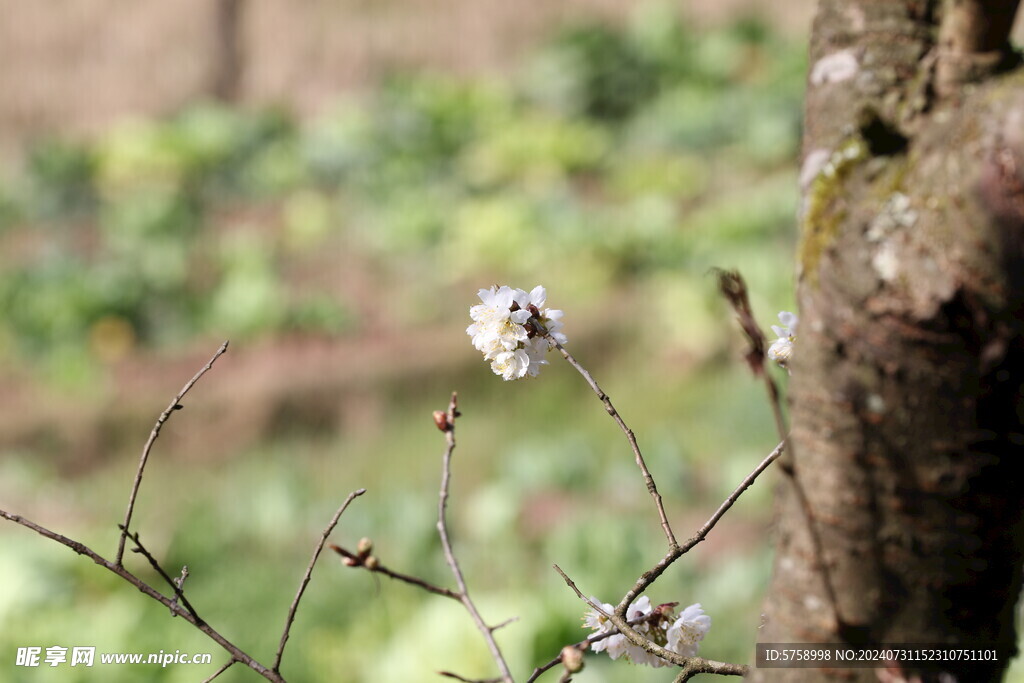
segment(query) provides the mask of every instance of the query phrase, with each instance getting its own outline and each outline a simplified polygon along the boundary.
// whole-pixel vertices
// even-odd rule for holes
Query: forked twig
[[[180,401],[204,374],[211,369],[215,361],[226,352],[229,344],[227,339],[204,367],[199,370],[174,398],[169,405],[160,415],[144,447],[132,487],[124,520],[121,526],[121,533],[114,564],[121,565],[122,563],[125,544],[128,534],[136,498],[150,452],[158,436],[163,425],[175,411],[182,408]]]
[[[97,564],[120,577],[151,598],[159,602],[193,625],[208,636],[229,653],[236,660],[244,664],[267,679],[276,683],[283,683],[283,679],[275,672],[264,666],[226,639],[207,623],[198,619],[189,611],[162,594],[130,572],[121,564],[106,559],[83,544],[41,526],[21,516],[0,510],[0,516],[34,531],[43,536],[64,545],[80,555],[86,555]]]
[[[143,545],[140,540],[138,532],[128,535],[136,547],[131,550],[143,555],[148,561],[154,570],[170,585],[174,592],[174,597],[171,602],[176,606],[179,602],[190,612],[197,622],[202,622],[202,620],[198,615],[184,594],[182,589],[184,581],[177,581],[169,576],[156,559]],[[175,609],[172,606],[171,611],[172,616],[177,616]]]
[[[326,543],[327,539],[337,525],[342,515],[350,504],[355,498],[364,494],[367,490],[362,488],[349,494],[323,531],[314,549],[312,556],[300,583],[296,594],[290,606],[272,669],[275,673],[279,673],[284,650],[286,645],[299,603],[310,580],[313,568]]]
[[[624,615],[630,604],[640,595],[674,562],[706,538],[711,531],[747,488],[751,486],[759,475],[770,465],[781,456],[785,447],[784,443],[779,443],[771,453],[767,456],[747,475],[704,524],[692,537],[671,551],[656,565],[642,575],[617,606],[615,612],[621,616]]]
[[[445,435],[446,447],[443,457],[442,476],[438,506],[438,518],[437,527],[446,561],[456,581],[461,602],[469,613],[475,624],[485,639],[493,657],[502,675],[501,680],[507,683],[512,683],[513,679],[510,670],[494,637],[492,628],[486,624],[469,595],[467,586],[452,547],[447,527],[446,512],[451,474],[451,458],[456,445],[455,436],[455,421],[459,414],[457,404],[457,394],[453,391],[443,425],[439,418],[435,418]]]
[[[228,640],[202,619],[198,615],[183,593],[184,579],[187,575],[187,569],[183,567],[180,579],[171,578],[155,558],[142,544],[137,533],[130,532],[129,528],[135,500],[148,456],[163,424],[175,410],[181,409],[180,400],[227,349],[228,345],[226,340],[206,365],[185,385],[158,419],[145,446],[132,488],[124,523],[119,526],[121,533],[117,555],[113,561],[108,560],[85,545],[39,525],[19,515],[0,510],[0,516],[69,548],[78,554],[87,556],[97,564],[136,587],[139,591],[168,608],[173,616],[183,618],[214,641],[232,656],[230,660],[206,680],[213,680],[235,663],[240,662],[270,681],[282,683],[284,679],[275,671],[266,667]],[[167,597],[123,566],[123,555],[126,542],[130,537],[135,544],[134,551],[143,555],[149,563],[173,589],[172,597]]]

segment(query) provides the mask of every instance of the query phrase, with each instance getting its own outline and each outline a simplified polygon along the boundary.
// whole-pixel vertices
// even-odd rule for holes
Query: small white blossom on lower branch
[[[782,326],[772,325],[771,328],[778,338],[772,343],[767,352],[768,358],[783,368],[789,370],[789,363],[792,357],[793,349],[793,343],[796,338],[796,329],[799,321],[797,316],[790,312],[782,311],[778,316]]]
[[[481,289],[478,293],[481,303],[470,307],[470,315],[473,322],[466,330],[475,348],[483,353],[485,360],[490,361],[493,372],[507,381],[527,377],[537,377],[542,365],[548,365],[545,354],[557,344],[568,343],[562,331],[562,310],[544,308],[547,290],[539,285],[529,292],[504,286],[493,286],[489,289]]]
[[[632,627],[654,643],[683,656],[689,657],[696,656],[700,642],[711,627],[711,618],[704,614],[699,603],[689,606],[674,620],[673,609],[676,603],[665,604],[652,608],[649,598],[642,596],[631,604],[625,615],[626,620],[632,622],[643,620]],[[636,645],[617,632],[614,625],[608,617],[596,610],[591,610],[584,615],[584,626],[593,630],[596,635],[616,633],[594,643],[590,647],[593,652],[605,652],[613,659],[624,658],[628,661],[657,668],[669,665],[666,661]],[[600,602],[592,597],[591,601],[599,605],[609,615],[614,609],[612,605]]]

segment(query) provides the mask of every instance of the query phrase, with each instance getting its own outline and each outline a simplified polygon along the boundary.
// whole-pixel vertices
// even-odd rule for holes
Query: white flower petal
[[[521,349],[513,351],[507,351],[497,354],[492,361],[491,366],[494,373],[500,375],[506,381],[522,378],[526,373],[529,365],[529,359],[525,351]]]
[[[687,607],[670,627],[667,632],[667,649],[686,657],[692,657],[697,655],[699,645],[710,629],[711,625],[711,618],[703,612],[699,603]]]
[[[768,358],[785,368],[792,356],[793,348],[793,342],[788,338],[780,338],[772,343],[767,352]]]
[[[628,654],[628,647],[631,645],[627,639],[619,633],[603,641],[607,643],[605,650],[608,654],[610,658],[614,660]]]
[[[553,340],[563,344],[567,341],[565,335],[560,332],[563,311],[546,309],[539,313],[546,300],[546,289],[539,285],[529,292],[503,285],[479,290],[478,295],[481,303],[470,307],[470,315],[473,322],[466,329],[467,335],[471,337],[473,345],[490,362],[493,371],[507,380],[517,379],[528,375],[534,377],[540,373],[540,367],[549,363],[543,356],[554,344]],[[530,311],[537,311],[540,323],[547,328],[548,335],[531,334],[526,327],[532,316]]]

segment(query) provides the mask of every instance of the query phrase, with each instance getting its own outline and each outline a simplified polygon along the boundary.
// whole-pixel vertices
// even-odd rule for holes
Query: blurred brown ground
[[[620,21],[641,3],[637,0],[195,0],[123,2],[119,0],[0,0],[0,158],[14,160],[27,141],[44,134],[89,135],[122,117],[168,113],[194,99],[226,93],[243,104],[282,103],[300,114],[311,115],[345,91],[356,90],[395,68],[425,67],[456,73],[483,73],[508,68],[548,33],[576,18],[597,17]],[[695,0],[678,3],[682,12],[696,22],[714,24],[743,13],[756,12],[792,35],[807,32],[814,0],[793,0],[771,3],[760,0]],[[238,9],[236,49],[225,49],[223,18],[234,4]]]

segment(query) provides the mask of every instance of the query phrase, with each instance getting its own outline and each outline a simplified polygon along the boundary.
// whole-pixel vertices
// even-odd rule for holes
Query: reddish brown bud
[[[450,431],[450,425],[447,414],[444,411],[438,410],[433,411],[433,417],[435,424],[440,431],[445,432]]]

